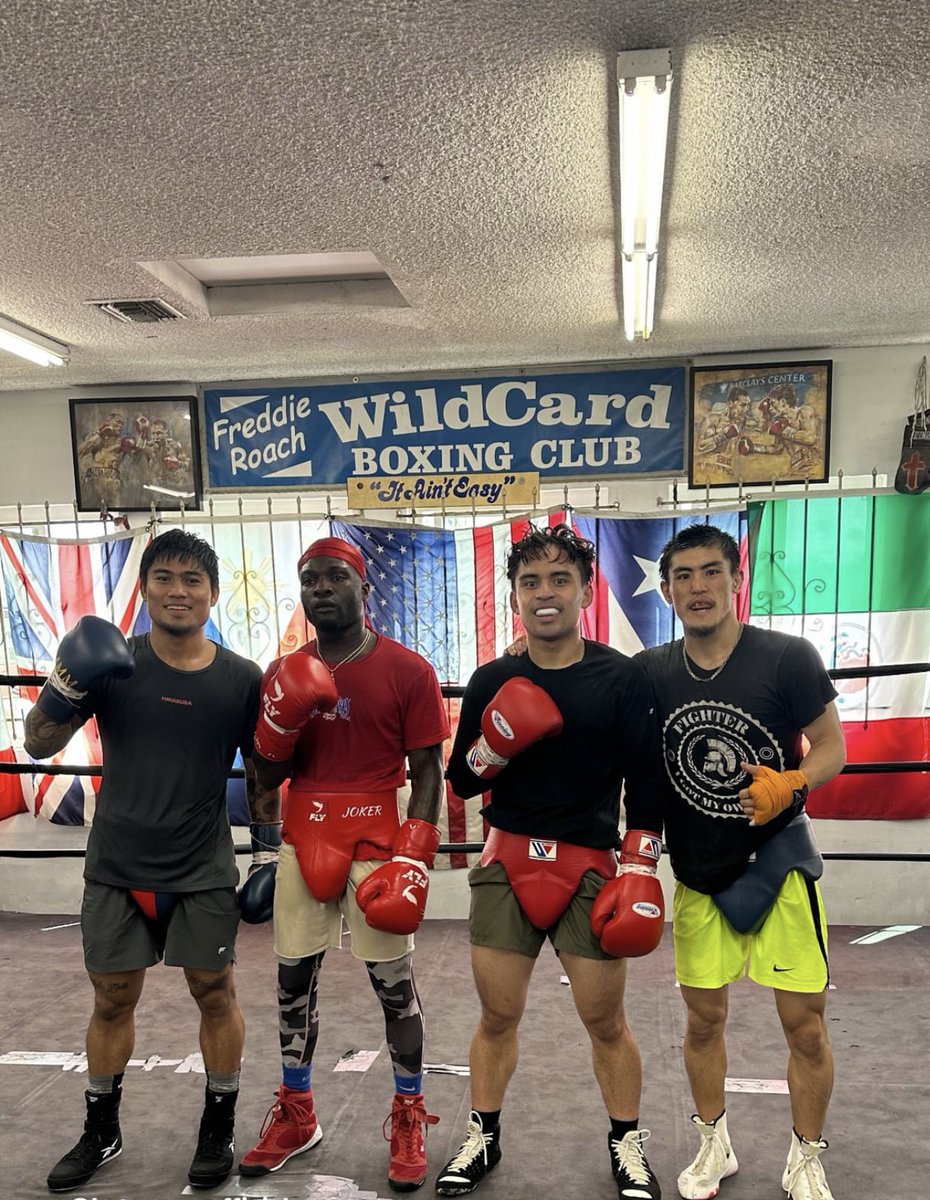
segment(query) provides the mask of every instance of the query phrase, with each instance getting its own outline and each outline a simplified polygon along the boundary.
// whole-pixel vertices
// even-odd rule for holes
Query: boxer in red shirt
[[[395,1191],[415,1190],[427,1177],[424,1130],[438,1119],[427,1113],[422,1094],[423,1021],[412,971],[413,934],[425,914],[429,869],[439,843],[438,816],[444,788],[442,746],[450,731],[434,669],[419,655],[368,626],[363,608],[370,589],[360,551],[343,539],[329,538],[312,543],[298,562],[302,605],[318,636],[292,654],[273,662],[265,673],[255,747],[260,782],[291,780],[279,854],[271,844],[261,853],[265,860],[244,886],[241,898],[245,920],[267,919],[272,878],[283,1080],[257,1145],[242,1158],[239,1171],[246,1177],[265,1175],[316,1144],[322,1136],[311,1088],[311,1066],[318,1034],[317,981],[326,950],[340,947],[343,918],[350,932],[352,953],[363,961],[383,1010],[394,1075],[388,1182]],[[412,788],[405,819],[401,819],[397,792],[405,785],[408,762]]]

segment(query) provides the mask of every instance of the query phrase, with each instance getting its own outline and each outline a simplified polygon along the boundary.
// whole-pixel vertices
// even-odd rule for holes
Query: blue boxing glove
[[[239,891],[239,904],[242,920],[248,924],[262,924],[272,919],[276,871],[279,850],[281,843],[281,823],[264,824],[252,823],[250,829],[252,844],[252,860],[248,876]]]
[[[135,665],[133,654],[122,632],[112,623],[94,616],[84,616],[60,641],[53,670],[38,697],[37,706],[45,715],[58,724],[67,724],[78,712],[87,692],[105,678],[127,679],[134,673]]]

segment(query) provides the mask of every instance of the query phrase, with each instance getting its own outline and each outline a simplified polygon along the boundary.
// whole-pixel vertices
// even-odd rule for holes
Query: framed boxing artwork
[[[832,360],[808,362],[691,367],[689,403],[689,486],[694,487],[731,487],[753,483],[786,484],[827,482],[829,474]]]
[[[201,505],[201,479],[196,397],[182,396],[115,399],[73,399],[69,400],[76,499],[79,511],[115,514],[152,509],[198,509]]]

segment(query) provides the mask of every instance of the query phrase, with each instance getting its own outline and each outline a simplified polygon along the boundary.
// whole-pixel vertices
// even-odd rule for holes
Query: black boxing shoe
[[[87,1111],[83,1133],[77,1144],[57,1162],[47,1177],[47,1186],[50,1192],[65,1192],[74,1190],[90,1180],[99,1168],[119,1155],[123,1149],[118,1118],[121,1090],[118,1086],[112,1093],[101,1094],[85,1092]]]
[[[200,1125],[197,1147],[188,1174],[191,1187],[204,1188],[216,1187],[224,1183],[232,1171],[235,1150],[234,1137],[235,1109],[238,1091],[226,1093],[212,1092],[207,1088],[204,1109]]]
[[[632,1130],[619,1140],[610,1133],[608,1140],[612,1171],[617,1188],[619,1200],[661,1200],[661,1188],[643,1152],[643,1144],[650,1135],[648,1130]]]
[[[480,1117],[473,1110],[466,1127],[467,1136],[459,1150],[446,1166],[437,1179],[436,1192],[442,1196],[459,1196],[473,1191],[489,1172],[501,1160],[500,1135],[499,1124],[487,1132],[482,1127]]]

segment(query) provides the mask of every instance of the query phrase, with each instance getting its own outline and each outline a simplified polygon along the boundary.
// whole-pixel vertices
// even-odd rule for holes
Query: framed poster
[[[198,509],[201,504],[201,483],[196,399],[192,397],[147,397],[136,399],[70,399],[70,413],[76,501],[79,510],[107,513],[148,510],[152,507]]]
[[[692,367],[689,403],[689,485],[693,487],[733,487],[740,484],[826,482],[829,474],[832,360],[800,363],[753,364],[721,367]]]

